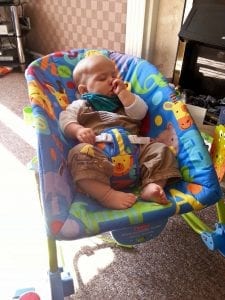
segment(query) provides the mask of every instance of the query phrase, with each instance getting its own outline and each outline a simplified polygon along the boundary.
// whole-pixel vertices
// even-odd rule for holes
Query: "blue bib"
[[[93,93],[86,93],[81,96],[81,99],[85,99],[96,111],[104,111],[113,112],[117,110],[118,108],[122,107],[122,104],[119,99],[118,96],[114,95],[115,96],[107,96],[99,94]]]

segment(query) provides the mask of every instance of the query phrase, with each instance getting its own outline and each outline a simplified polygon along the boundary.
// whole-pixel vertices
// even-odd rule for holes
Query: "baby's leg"
[[[112,209],[126,209],[130,207],[135,203],[137,198],[134,194],[117,191],[113,189],[108,185],[104,183],[91,179],[82,179],[77,182],[78,187],[84,192],[94,198],[105,207]]]
[[[163,189],[166,183],[166,180],[162,180],[157,182],[147,184],[143,189],[141,193],[141,198],[144,200],[149,201],[153,201],[160,204],[165,205],[169,203],[169,202]]]
[[[167,181],[178,180],[181,176],[176,159],[174,155],[168,147],[162,143],[154,142],[144,145],[140,145],[140,153],[139,160],[141,168],[141,174],[143,190],[142,191],[141,196],[143,200],[150,201],[154,201],[160,204],[168,204],[169,202],[163,189]],[[161,181],[156,179],[161,178]]]

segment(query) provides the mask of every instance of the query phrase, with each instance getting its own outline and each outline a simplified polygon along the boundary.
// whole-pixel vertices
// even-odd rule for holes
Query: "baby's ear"
[[[80,95],[85,94],[83,93],[87,93],[87,89],[86,86],[87,85],[82,84],[78,85],[78,91]]]

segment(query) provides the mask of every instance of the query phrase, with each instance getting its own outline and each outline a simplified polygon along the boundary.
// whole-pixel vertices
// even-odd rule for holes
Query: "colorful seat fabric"
[[[53,53],[36,60],[29,65],[25,74],[28,85],[29,96],[32,106],[38,141],[38,167],[40,183],[40,190],[48,234],[56,239],[63,240],[77,239],[82,237],[94,235],[104,232],[128,227],[132,225],[146,224],[159,220],[165,220],[176,214],[181,214],[195,210],[199,210],[215,203],[221,198],[221,189],[210,157],[203,140],[186,107],[185,103],[181,100],[172,101],[170,97],[174,91],[157,68],[145,60],[121,53],[106,50],[74,49],[72,50]],[[104,208],[94,200],[76,191],[67,168],[66,160],[68,152],[75,142],[66,138],[60,130],[58,120],[59,113],[71,102],[76,98],[76,91],[72,78],[72,71],[77,62],[85,56],[99,51],[114,60],[121,76],[131,90],[142,97],[149,106],[149,113],[143,123],[143,133],[167,144],[176,155],[183,178],[181,181],[166,186],[166,191],[170,204],[163,206],[155,203],[138,200],[134,207],[124,210],[112,210]]]

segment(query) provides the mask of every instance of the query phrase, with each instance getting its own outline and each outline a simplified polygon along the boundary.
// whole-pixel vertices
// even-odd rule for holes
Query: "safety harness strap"
[[[150,137],[142,137],[135,135],[128,135],[129,141],[133,144],[146,144],[150,143],[151,139]],[[111,134],[109,133],[101,133],[100,135],[96,136],[96,142],[109,142],[109,143],[113,142],[113,138]]]

